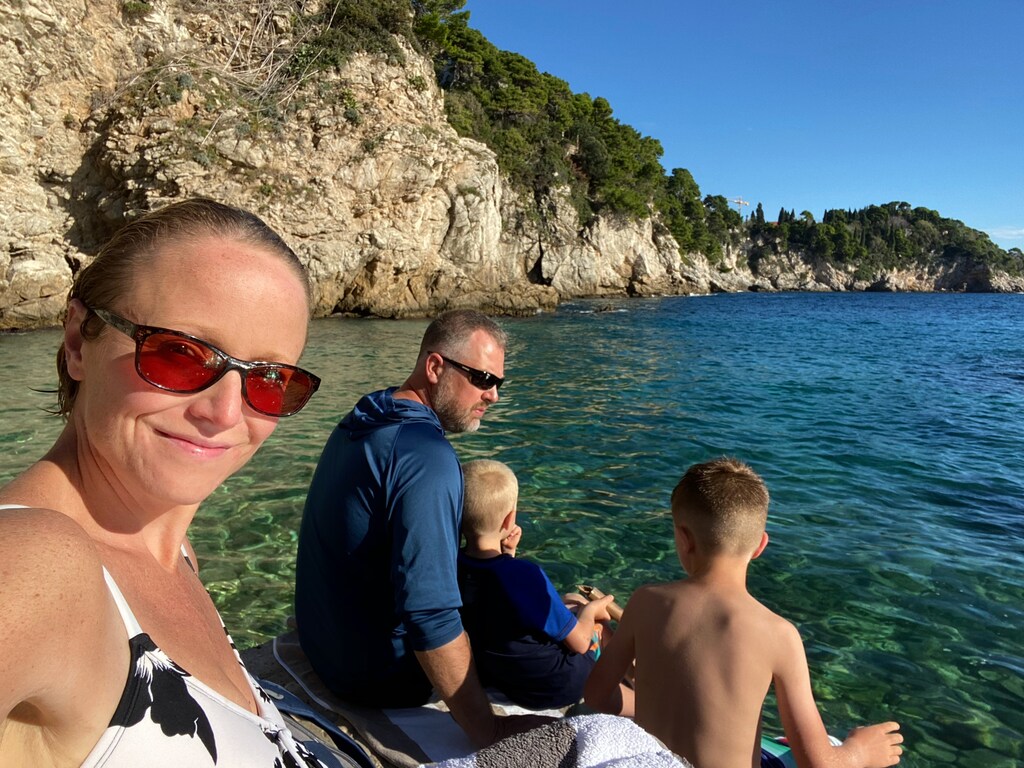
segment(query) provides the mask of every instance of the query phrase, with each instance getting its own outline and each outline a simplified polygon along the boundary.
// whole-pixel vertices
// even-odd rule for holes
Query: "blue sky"
[[[761,201],[767,218],[774,221],[780,208],[811,211],[817,220],[829,208],[855,209],[896,200],[930,208],[985,232],[1002,248],[1024,247],[1024,0],[780,0],[756,2],[749,0],[466,0],[471,24],[498,47],[525,55],[541,70],[567,81],[573,91],[607,98],[617,119],[662,142],[664,169],[688,168],[704,193],[749,200],[744,216]]]

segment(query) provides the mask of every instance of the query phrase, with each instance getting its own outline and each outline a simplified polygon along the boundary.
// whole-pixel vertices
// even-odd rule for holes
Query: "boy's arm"
[[[596,622],[611,620],[608,611],[608,605],[614,600],[613,596],[607,596],[587,603],[580,608],[576,616],[576,624],[562,642],[569,649],[578,654],[586,653],[590,649],[593,639]]]
[[[584,690],[584,700],[588,706],[600,712],[631,717],[635,716],[635,701],[633,691],[620,684],[633,663],[635,656],[635,633],[629,609],[631,605],[635,608],[636,594],[627,606],[615,633],[608,645],[603,649],[599,658],[588,678]]]
[[[898,732],[899,724],[891,722],[854,729],[841,746],[832,747],[813,695],[804,647],[798,632],[792,624],[782,620],[783,628],[774,665],[773,681],[784,731],[799,768],[885,768],[899,763],[903,738]]]

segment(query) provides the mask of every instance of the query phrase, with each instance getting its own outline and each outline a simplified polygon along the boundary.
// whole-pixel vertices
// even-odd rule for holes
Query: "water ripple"
[[[573,302],[554,315],[505,321],[512,335],[501,402],[478,433],[453,440],[461,458],[496,457],[510,464],[520,476],[524,555],[542,564],[560,590],[590,581],[624,601],[639,584],[682,577],[672,544],[668,497],[686,466],[717,455],[736,454],[759,470],[771,488],[770,546],[750,570],[750,590],[801,628],[826,725],[839,735],[858,723],[894,718],[905,724],[908,766],[1017,766],[1024,755],[1024,456],[1020,436],[1024,428],[1024,298],[1017,296],[760,294],[653,300]],[[284,420],[255,460],[202,505],[192,532],[205,580],[240,645],[252,645],[281,630],[292,603],[295,542],[306,487],[328,432],[363,392],[401,382],[416,352],[425,321],[326,320],[314,322],[304,363],[324,378],[324,387],[301,416]],[[0,336],[0,374],[11,399],[0,435],[0,481],[13,475],[48,448],[61,423],[41,412],[51,401],[27,388],[51,386],[56,332]],[[772,707],[765,707],[769,729],[780,728]]]

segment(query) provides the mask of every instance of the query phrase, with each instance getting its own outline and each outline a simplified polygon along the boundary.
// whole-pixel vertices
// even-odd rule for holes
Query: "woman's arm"
[[[105,729],[121,695],[129,667],[129,651],[125,630],[105,584],[98,554],[83,530],[66,516],[49,510],[12,509],[0,511],[0,539],[5,549],[0,565],[0,717],[4,739],[0,740],[0,764],[44,764],[71,757],[83,760]]]

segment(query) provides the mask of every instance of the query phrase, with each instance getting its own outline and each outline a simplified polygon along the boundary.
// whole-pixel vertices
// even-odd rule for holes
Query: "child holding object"
[[[470,639],[477,670],[485,686],[497,688],[516,704],[533,709],[559,708],[580,701],[583,687],[599,653],[602,622],[609,620],[607,607],[612,601],[612,595],[588,603],[582,596],[573,602],[576,614],[567,607],[540,566],[514,556],[523,531],[516,523],[518,483],[510,467],[494,460],[476,460],[463,465],[465,488],[462,531],[467,543],[458,555],[458,580],[463,601],[462,618]]]
[[[760,555],[769,541],[765,531],[769,494],[761,479],[747,465],[727,457],[691,467],[671,494],[675,547],[688,579],[640,587],[629,600],[621,623],[586,684],[585,703],[599,711],[629,716],[678,754],[701,768],[771,765],[773,758],[760,752],[761,709],[770,686],[774,686],[784,731],[799,767],[881,768],[899,763],[903,738],[895,721],[854,729],[841,746],[832,746],[813,697],[804,649],[799,633],[791,623],[766,608],[746,591],[746,575],[749,562]],[[635,692],[622,690],[618,682],[635,659]]]

